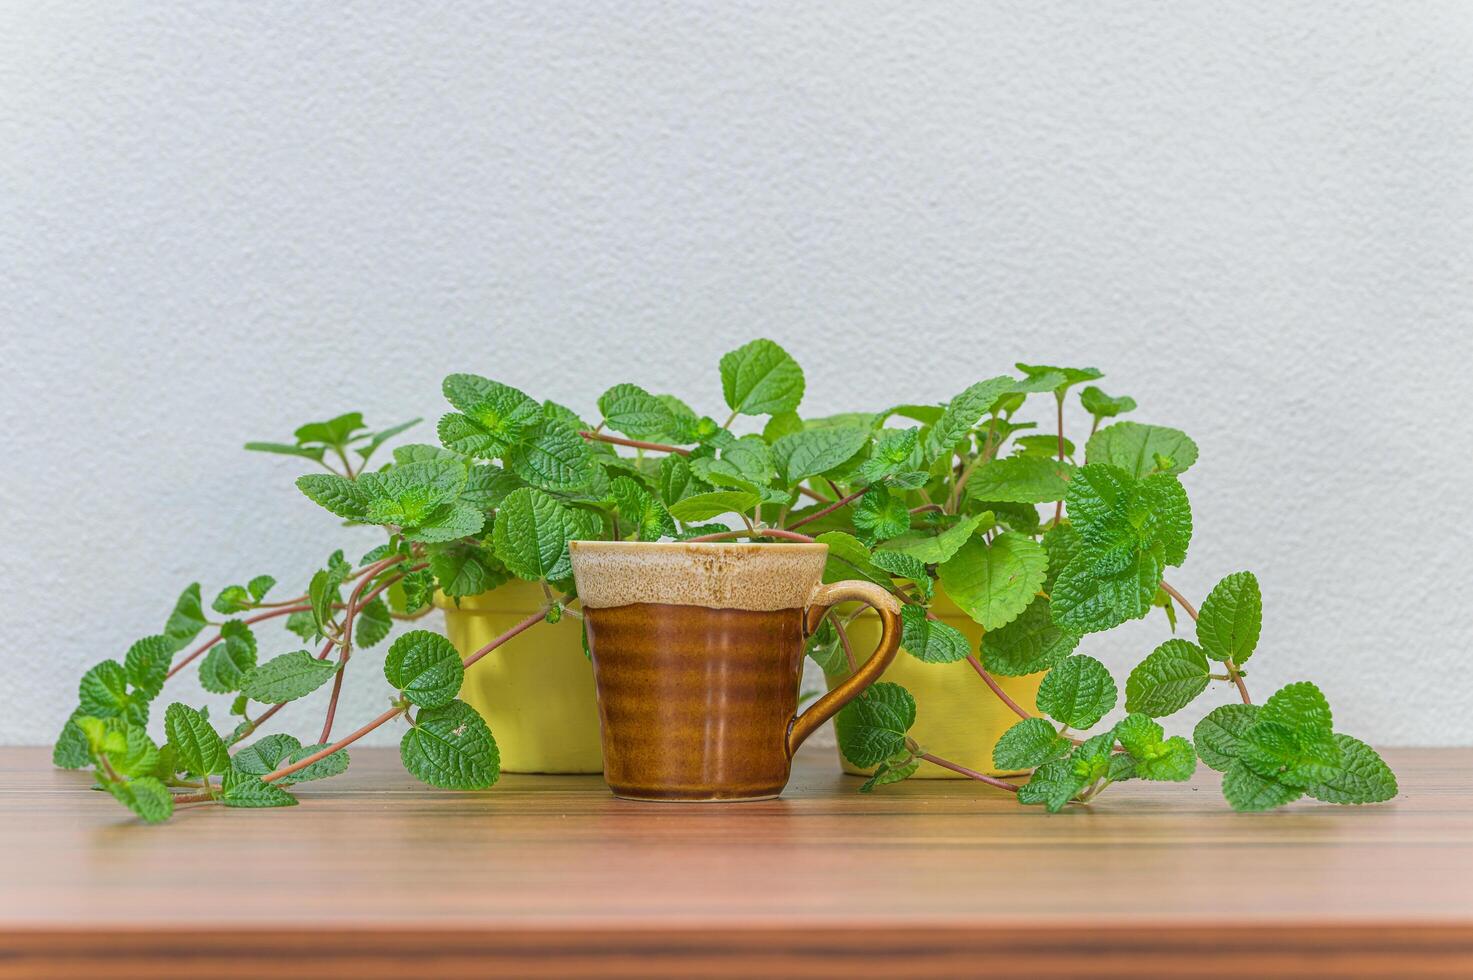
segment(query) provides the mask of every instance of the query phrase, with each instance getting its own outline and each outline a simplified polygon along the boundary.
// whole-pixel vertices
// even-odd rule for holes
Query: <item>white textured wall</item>
[[[1342,728],[1385,743],[1473,743],[1467,490],[1472,477],[1473,9],[1463,2],[1220,3],[791,5],[787,4],[20,4],[0,9],[0,396],[4,521],[0,741],[47,741],[71,707],[83,668],[159,627],[177,588],[195,577],[214,587],[264,571],[295,581],[337,544],[363,547],[290,487],[296,463],[241,453],[241,441],[286,436],[297,421],[359,407],[381,424],[439,412],[438,379],[449,370],[480,371],[583,408],[607,383],[628,380],[714,405],[718,354],[755,334],[779,339],[808,367],[810,413],[945,396],[1020,359],[1096,364],[1145,407],[1137,418],[1182,426],[1199,440],[1203,460],[1188,476],[1198,534],[1178,585],[1199,599],[1221,573],[1252,567],[1266,588],[1268,621],[1251,682],[1262,695],[1287,679],[1316,678],[1328,691]],[[1155,620],[1083,646],[1123,668],[1163,637]],[[385,693],[367,656],[350,679],[345,726],[378,710]]]

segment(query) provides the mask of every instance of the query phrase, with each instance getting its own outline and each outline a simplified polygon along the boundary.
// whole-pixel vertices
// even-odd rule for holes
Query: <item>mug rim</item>
[[[780,539],[768,542],[752,542],[730,541],[719,542],[669,541],[614,541],[594,539],[580,540],[569,540],[569,550],[609,549],[614,550],[665,550],[760,551],[771,550],[775,545],[791,550],[828,550],[828,544],[823,542],[802,542]]]

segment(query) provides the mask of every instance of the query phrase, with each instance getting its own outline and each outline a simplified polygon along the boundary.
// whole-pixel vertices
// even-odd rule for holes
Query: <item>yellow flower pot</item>
[[[459,696],[477,710],[487,722],[498,744],[502,771],[522,773],[602,773],[603,767],[598,713],[592,667],[582,648],[580,620],[568,615],[557,624],[539,623],[479,660],[467,671]],[[462,598],[459,603],[437,594],[435,604],[444,610],[448,638],[464,658],[542,607],[545,597],[539,584],[514,580],[479,596]]]
[[[927,664],[902,650],[879,681],[903,685],[915,698],[918,713],[910,734],[927,752],[987,775],[1011,775],[1019,771],[996,769],[991,755],[998,738],[1020,718],[991,691],[966,660],[945,664]],[[978,650],[983,630],[938,588],[930,610],[939,620],[962,631],[974,651]],[[879,617],[869,612],[860,615],[846,630],[856,657],[861,659],[878,644],[880,633]],[[1001,688],[1025,710],[1036,712],[1036,695],[1043,673],[1019,677],[994,677]],[[917,778],[967,778],[923,760],[915,774]],[[840,756],[845,773],[868,776],[873,770],[854,766]],[[831,674],[828,679],[830,687],[843,677]]]

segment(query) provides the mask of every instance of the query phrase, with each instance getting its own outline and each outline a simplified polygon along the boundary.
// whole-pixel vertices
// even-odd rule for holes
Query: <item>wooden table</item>
[[[635,804],[612,799],[598,777],[508,776],[489,793],[460,794],[426,789],[402,771],[393,750],[356,750],[347,775],[300,788],[301,807],[268,811],[188,810],[163,827],[145,827],[88,787],[88,775],[52,770],[43,749],[0,749],[0,830],[6,869],[0,873],[0,975],[191,976],[332,975],[418,977],[501,970],[518,975],[909,976],[1003,971],[1031,975],[1454,975],[1473,977],[1473,749],[1387,751],[1403,795],[1385,806],[1343,808],[1303,803],[1268,815],[1238,815],[1226,808],[1209,771],[1189,786],[1133,783],[1114,788],[1095,805],[1051,816],[970,781],[912,781],[864,798],[827,751],[805,751],[783,800],[723,805]]]

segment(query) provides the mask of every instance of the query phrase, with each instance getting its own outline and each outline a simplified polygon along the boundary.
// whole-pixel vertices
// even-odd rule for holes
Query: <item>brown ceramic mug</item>
[[[854,581],[821,584],[828,549],[824,544],[666,543],[580,541],[571,543],[572,567],[585,615],[598,695],[606,780],[615,795],[627,799],[657,801],[731,801],[776,798],[788,781],[793,752],[811,733],[880,676],[896,654],[900,638],[899,606],[892,595],[873,583]],[[831,606],[844,601],[860,601],[877,609],[884,627],[878,648],[851,676],[798,714],[797,706],[805,641]]]

